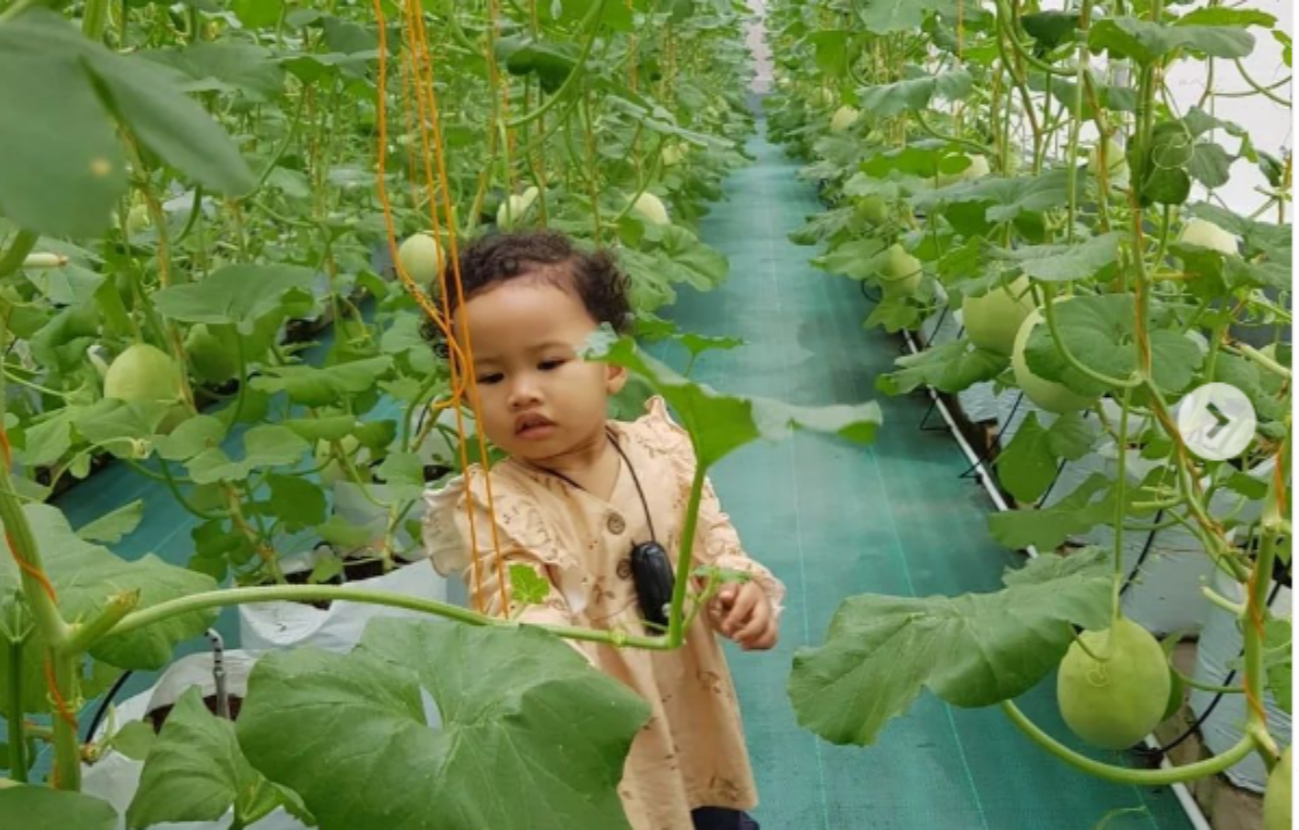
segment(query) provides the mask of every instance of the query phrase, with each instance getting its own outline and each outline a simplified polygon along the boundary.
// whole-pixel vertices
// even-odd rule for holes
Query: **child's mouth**
[[[547,419],[539,416],[528,416],[517,420],[515,432],[517,437],[535,440],[549,436],[555,430],[555,424]]]

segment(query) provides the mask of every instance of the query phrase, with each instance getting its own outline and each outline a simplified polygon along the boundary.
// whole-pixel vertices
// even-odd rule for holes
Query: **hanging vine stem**
[[[558,90],[540,106],[533,111],[517,117],[507,122],[508,127],[517,128],[543,116],[567,96],[581,77],[585,75],[585,65],[596,40],[599,30],[598,23],[607,0],[597,0],[579,24],[579,32],[590,28],[590,32],[568,76]]]
[[[1125,581],[1123,548],[1124,526],[1128,506],[1126,502],[1127,475],[1126,471],[1129,418],[1132,388],[1125,388],[1123,392],[1119,422],[1117,449],[1117,482],[1115,487],[1116,501],[1113,532],[1114,540],[1114,564],[1112,592],[1112,621],[1117,622],[1121,615],[1121,599],[1122,587]]]

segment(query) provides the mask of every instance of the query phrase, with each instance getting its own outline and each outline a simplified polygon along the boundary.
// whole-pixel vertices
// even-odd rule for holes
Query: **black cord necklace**
[[[648,501],[634,466],[612,432],[606,429],[606,436],[626,465],[637,491],[646,519],[651,538],[649,542],[634,543],[630,555],[630,561],[633,580],[643,618],[651,625],[660,629],[667,628],[675,580],[670,560],[664,547],[658,542]],[[542,472],[557,477],[576,489],[590,492],[563,473],[533,465],[528,465]]]

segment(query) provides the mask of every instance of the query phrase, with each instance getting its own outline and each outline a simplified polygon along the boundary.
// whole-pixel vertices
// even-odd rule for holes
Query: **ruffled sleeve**
[[[445,576],[459,572],[469,589],[471,608],[477,607],[493,617],[517,616],[518,621],[535,624],[572,625],[572,610],[563,585],[572,580],[573,560],[561,550],[535,501],[506,476],[492,475],[491,510],[488,505],[486,478],[476,466],[468,473],[469,487],[464,476],[454,478],[441,488],[424,493],[427,509],[423,521],[423,542],[436,570]],[[551,587],[544,599],[519,612],[510,590],[509,570],[512,565],[527,565]],[[475,568],[473,551],[477,549],[478,564]],[[503,598],[501,574],[505,576]]]
[[[743,547],[738,532],[723,509],[711,483],[706,477],[699,510],[694,555],[696,563],[747,574],[766,594],[778,619],[782,611],[786,590],[782,582],[767,568],[748,556]],[[687,431],[673,421],[662,398],[656,395],[646,403],[646,414],[635,423],[651,452],[664,454],[672,464],[684,493],[688,493],[696,468],[695,454]]]

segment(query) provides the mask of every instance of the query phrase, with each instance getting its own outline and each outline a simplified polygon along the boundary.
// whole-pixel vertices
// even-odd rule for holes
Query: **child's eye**
[[[480,375],[475,381],[480,385],[495,385],[503,380],[503,373],[495,372]]]
[[[549,360],[543,361],[539,364],[539,368],[544,371],[551,371],[563,365],[567,361],[560,359],[553,360]]]

